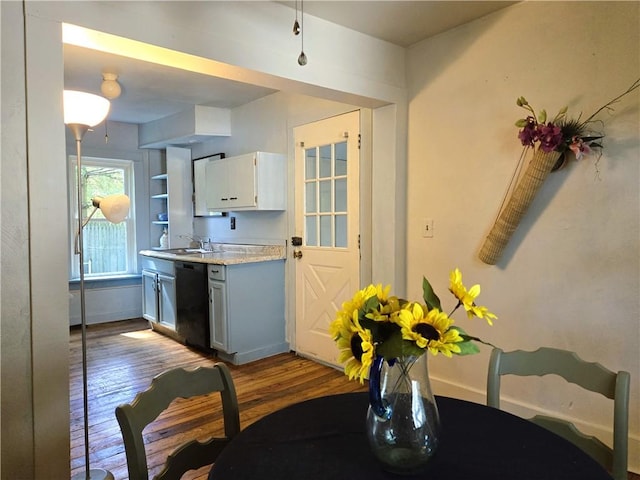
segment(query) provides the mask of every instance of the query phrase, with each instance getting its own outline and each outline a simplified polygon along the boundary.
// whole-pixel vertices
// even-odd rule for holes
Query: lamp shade
[[[64,90],[64,123],[68,125],[75,124],[92,127],[103,121],[109,112],[110,102],[106,99],[100,96],[93,94],[79,91],[69,90]]]
[[[126,217],[129,211],[130,204],[130,200],[128,196],[124,194],[115,194],[102,197],[93,197],[92,202],[95,207],[100,209],[105,218],[110,222],[116,224],[122,222]]]

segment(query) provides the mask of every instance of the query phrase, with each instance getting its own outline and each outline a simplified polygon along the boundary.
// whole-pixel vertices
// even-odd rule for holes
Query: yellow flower
[[[450,275],[450,285],[449,289],[454,296],[458,299],[459,305],[463,306],[467,313],[468,318],[472,318],[474,316],[486,319],[489,325],[493,325],[492,320],[497,318],[497,316],[488,311],[487,307],[476,305],[475,300],[480,293],[481,290],[480,285],[477,284],[471,287],[468,291],[462,282],[462,275],[459,269],[457,267]]]
[[[428,350],[434,355],[441,353],[446,356],[474,354],[479,351],[474,341],[484,342],[477,338],[468,335],[461,329],[453,325],[453,320],[449,317],[462,305],[470,318],[474,315],[486,319],[489,324],[497,317],[485,307],[476,305],[475,300],[480,292],[480,285],[475,285],[468,291],[463,284],[461,272],[456,268],[450,275],[451,284],[449,289],[458,301],[452,312],[448,315],[441,311],[440,301],[427,280],[423,277],[423,299],[426,305],[401,299],[389,294],[391,287],[371,284],[355,293],[352,298],[344,302],[329,327],[329,332],[336,342],[339,351],[338,361],[344,365],[344,372],[351,379],[358,379],[362,384],[367,377],[375,356],[379,355],[389,361],[407,356],[418,357]]]
[[[358,318],[358,311],[356,310],[351,318],[344,315],[339,316],[331,325],[330,331],[337,332],[334,336],[340,352],[338,359],[339,363],[344,363],[344,373],[351,379],[357,378],[362,385],[368,373],[373,360],[374,349],[371,333],[368,329],[363,329],[360,324]]]
[[[398,320],[401,330],[403,339],[415,342],[416,345],[421,348],[428,348],[432,354],[443,353],[446,357],[451,357],[453,353],[460,353],[460,348],[456,343],[463,341],[457,329],[451,328],[453,321],[444,313],[436,309],[429,310],[425,316],[425,309],[418,303],[409,304],[398,313]]]

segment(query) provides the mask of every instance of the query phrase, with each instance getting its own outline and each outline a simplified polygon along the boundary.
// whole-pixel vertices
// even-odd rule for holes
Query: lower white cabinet
[[[208,265],[210,332],[210,347],[217,351],[220,358],[235,364],[242,364],[272,355],[288,351],[289,347],[285,339],[284,298],[284,260],[227,265]]]
[[[143,295],[142,301],[143,305],[143,317],[151,322],[152,327],[159,325],[175,331],[176,317],[176,289],[174,267],[174,263],[171,261],[158,259],[152,259],[144,257],[142,261],[142,279],[143,287],[142,291]]]

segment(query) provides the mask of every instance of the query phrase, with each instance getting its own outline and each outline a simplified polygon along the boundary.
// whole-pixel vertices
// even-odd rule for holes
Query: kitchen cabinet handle
[[[230,200],[236,200],[239,198],[237,197],[230,197]]]

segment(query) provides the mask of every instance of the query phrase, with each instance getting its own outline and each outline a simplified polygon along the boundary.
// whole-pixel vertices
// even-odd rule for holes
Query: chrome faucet
[[[206,244],[210,243],[208,239],[203,239],[203,238],[196,235],[192,236],[187,234],[182,234],[178,236],[181,238],[189,239],[191,243],[197,243],[200,249],[205,250],[205,244]]]

